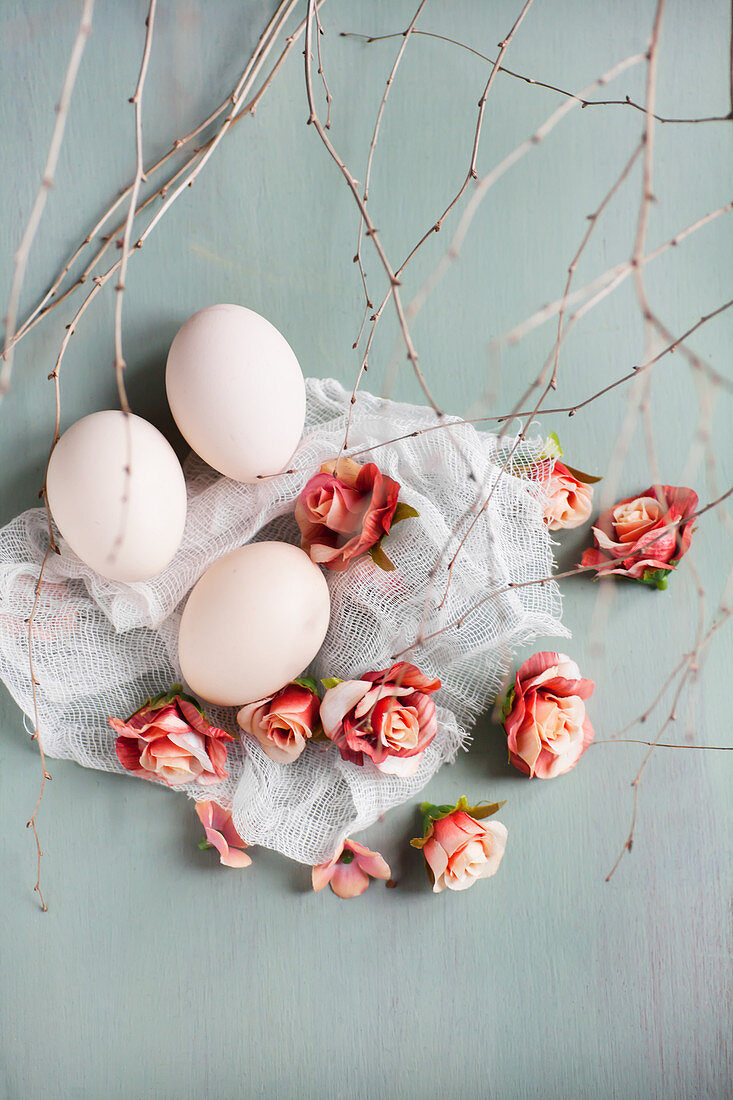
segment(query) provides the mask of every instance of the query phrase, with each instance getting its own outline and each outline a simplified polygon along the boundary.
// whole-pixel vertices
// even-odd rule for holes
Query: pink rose
[[[526,660],[517,673],[514,688],[507,697],[503,722],[507,735],[507,743],[512,764],[531,777],[550,778],[563,774],[572,768],[593,739],[594,731],[585,711],[585,701],[593,693],[594,681],[582,678],[577,664],[565,655],[552,652],[541,652]]]
[[[389,879],[391,874],[390,868],[380,854],[372,851],[357,842],[348,839],[343,842],[330,860],[314,867],[312,873],[312,883],[314,891],[318,892],[328,884],[339,897],[346,899],[361,895],[368,887],[370,878]]]
[[[438,807],[425,803],[421,808],[425,817],[425,833],[424,838],[412,841],[413,846],[422,848],[434,892],[439,893],[447,889],[460,891],[470,888],[477,880],[495,875],[504,854],[508,832],[504,825],[497,821],[480,822],[473,814],[484,817],[496,811],[503,803],[488,807],[469,807],[463,797],[452,811],[449,806]]]
[[[319,473],[310,479],[298,498],[295,510],[295,517],[302,534],[301,546],[313,561],[335,571],[344,571],[352,560],[364,554],[377,545],[390,529],[398,503],[399,483],[384,475],[373,462],[362,466],[347,458],[323,463]]]
[[[583,525],[591,516],[593,492],[592,486],[582,481],[559,460],[548,461],[540,465],[538,476],[545,476],[549,470],[543,485],[545,493],[544,518],[550,530],[556,530],[573,528]]]
[[[336,744],[343,758],[361,766],[368,757],[385,774],[411,776],[417,771],[423,752],[435,737],[437,730],[435,705],[430,695],[441,687],[441,680],[425,677],[415,665],[400,661],[387,670],[367,673],[359,680],[342,681],[327,690],[321,705],[321,720],[325,735]]]
[[[210,724],[194,699],[183,694],[181,685],[175,685],[169,692],[150,700],[126,721],[110,717],[109,724],[118,734],[115,744],[116,754],[123,767],[134,774],[150,780],[159,779],[171,786],[193,782],[204,785],[217,783],[229,775],[225,769],[227,754],[225,742],[234,740],[230,734]]]
[[[320,701],[314,684],[312,688],[302,683],[292,682],[270,697],[247,705],[238,712],[237,720],[242,729],[256,738],[265,753],[277,763],[291,763],[300,756],[318,723]]]
[[[230,813],[214,802],[208,801],[196,802],[196,812],[205,830],[206,840],[198,846],[203,848],[214,847],[219,852],[221,864],[233,868],[241,868],[251,865],[252,859],[243,851],[247,846],[235,830]]]
[[[689,548],[693,530],[692,517],[698,506],[698,495],[689,488],[664,485],[658,487],[652,486],[639,497],[629,497],[602,513],[593,529],[596,548],[584,552],[581,565],[595,567],[599,576],[611,574],[624,575],[666,589],[668,576]]]

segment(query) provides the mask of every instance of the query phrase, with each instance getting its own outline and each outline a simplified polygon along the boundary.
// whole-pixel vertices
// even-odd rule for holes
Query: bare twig
[[[402,37],[402,41],[385,86],[378,110],[367,156],[364,185],[362,199],[365,207],[368,203],[372,165],[385,107],[398,69],[410,38],[426,1],[420,0],[418,7]],[[368,288],[361,252],[365,219],[360,215],[356,252],[353,260],[358,266],[365,297],[365,307],[360,329],[353,347],[358,347],[369,312],[373,307]],[[361,361],[352,392],[345,431],[342,451],[348,447],[348,439],[356,396],[362,378],[368,367],[368,349]]]
[[[144,170],[142,130],[142,98],[152,45],[152,40],[157,0],[150,0],[148,12],[145,22],[146,30],[144,46],[136,89],[130,101],[134,107],[135,114],[136,156],[136,170],[131,191],[121,248],[121,252],[118,281],[116,287],[116,294],[114,324],[115,336],[115,359],[114,366],[116,374],[120,407],[125,414],[129,414],[130,410],[124,380],[125,362],[122,343],[122,310],[133,224],[141,185],[145,177]]]
[[[602,106],[627,106],[646,114],[646,108],[627,96],[621,99],[599,100],[589,99],[566,90],[558,86],[519,73],[504,66],[499,66],[498,71],[530,85],[552,91],[571,99],[577,100],[582,108]],[[654,119],[660,123],[689,124],[729,121],[733,118],[733,75],[731,81],[731,113],[724,115],[715,115],[703,117],[666,117],[655,114]],[[456,46],[489,63],[495,63],[491,58],[465,43],[441,34],[427,31],[417,31],[416,35],[441,41]],[[341,32],[342,37],[359,39],[368,44],[385,41],[399,37],[400,32],[374,36],[356,32]],[[731,71],[733,74],[733,32],[731,38]]]
[[[71,98],[84,51],[91,30],[94,0],[84,0],[79,28],[72,50],[59,102],[56,108],[56,119],[40,186],[33,205],[29,219],[14,258],[13,276],[5,320],[5,331],[3,353],[3,364],[0,370],[0,404],[9,390],[14,359],[13,342],[21,293],[29,254],[44,211],[49,192],[53,188],[56,168],[61,149]]]
[[[339,169],[360,211],[370,237],[389,280],[390,288],[402,336],[413,371],[426,398],[437,415],[444,415],[432,395],[418,361],[418,355],[409,330],[399,291],[399,281],[382,245],[380,238],[359,190],[357,182],[332,144],[316,110],[312,84],[312,57],[311,53],[312,27],[315,0],[308,0],[308,14],[306,22],[305,65],[306,92],[309,110],[308,124],[314,127],[329,154]]]

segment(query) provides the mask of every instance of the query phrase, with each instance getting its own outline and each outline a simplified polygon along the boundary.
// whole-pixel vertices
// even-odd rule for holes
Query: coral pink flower
[[[373,462],[362,466],[348,459],[340,459],[323,464],[319,473],[310,479],[298,498],[294,514],[302,535],[301,547],[313,561],[335,571],[344,571],[351,561],[375,547],[390,529],[398,503],[399,483],[384,475]]]
[[[593,530],[596,549],[584,551],[581,565],[595,567],[599,576],[610,574],[624,575],[666,589],[668,576],[689,548],[693,531],[692,517],[698,506],[698,495],[688,487],[650,486],[641,496],[626,498],[601,514]]]
[[[368,887],[370,878],[389,879],[391,874],[390,868],[381,855],[352,840],[347,839],[343,842],[330,860],[314,867],[312,873],[312,883],[314,891],[318,892],[328,884],[339,897],[347,899],[361,895]]]
[[[238,712],[237,720],[242,729],[253,735],[270,758],[279,763],[290,763],[299,757],[318,724],[320,702],[314,683],[312,688],[302,683],[292,682],[271,697],[246,705]]]
[[[592,509],[593,491],[592,486],[579,480],[562,462],[549,460],[541,464],[538,476],[543,476],[549,471],[543,486],[545,493],[544,518],[550,530],[568,529],[580,526],[588,520]]]
[[[169,692],[150,700],[125,722],[115,718],[109,718],[109,724],[118,734],[115,744],[116,755],[124,768],[138,776],[151,780],[158,779],[171,786],[194,782],[201,785],[213,784],[228,776],[225,766],[227,755],[226,742],[234,740],[230,734],[210,724],[194,700],[183,694],[181,685],[175,685]]]
[[[241,868],[251,865],[252,859],[244,850],[247,846],[237,833],[232,822],[231,814],[216,803],[209,801],[196,802],[196,812],[205,830],[206,842],[202,842],[201,847],[215,847],[219,853],[221,864],[233,868]]]
[[[435,893],[446,890],[463,891],[479,880],[495,875],[505,851],[508,832],[502,822],[492,821],[480,822],[466,812],[458,809],[430,823],[422,848]]]
[[[438,732],[435,705],[430,695],[441,687],[441,680],[425,677],[415,665],[400,661],[389,669],[367,673],[359,680],[342,681],[327,690],[321,705],[321,720],[324,732],[337,746],[343,758],[361,766],[368,758],[385,774],[409,776],[417,771],[423,753]]]
[[[582,678],[577,664],[564,654],[541,652],[526,660],[517,673],[514,688],[507,697],[503,722],[507,735],[507,743],[512,764],[530,777],[551,778],[568,772],[577,762],[594,737],[593,728],[586,714],[585,701],[593,693],[594,681]]]

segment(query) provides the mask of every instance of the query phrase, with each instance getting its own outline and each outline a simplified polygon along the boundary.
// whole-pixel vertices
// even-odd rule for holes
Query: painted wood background
[[[14,703],[0,694],[1,931],[0,1092],[6,1098],[269,1097],[724,1097],[731,1089],[728,908],[731,760],[728,753],[658,750],[643,780],[635,847],[609,885],[604,881],[629,829],[632,778],[645,749],[634,744],[595,745],[573,773],[552,783],[530,782],[507,768],[500,731],[487,719],[477,726],[471,750],[429,784],[431,799],[504,798],[510,846],[498,876],[463,895],[432,897],[417,854],[406,846],[417,820],[414,804],[395,811],[363,837],[393,864],[396,890],[377,884],[351,905],[309,890],[309,870],[259,850],[249,871],[229,872],[196,848],[200,830],[188,803],[150,785],[55,762],[40,818],[49,913],[40,914],[33,893],[34,855],[25,824],[35,799],[39,764]],[[235,130],[130,266],[125,333],[132,406],[175,438],[162,389],[165,354],[177,326],[196,308],[236,300],[263,313],[286,334],[307,373],[352,380],[362,299],[353,257],[358,222],[352,200],[306,119],[302,57],[298,46],[257,112]],[[619,105],[576,110],[490,193],[460,257],[420,317],[414,332],[428,379],[450,412],[506,411],[544,359],[553,336],[544,328],[494,365],[488,357],[489,340],[559,293],[586,222],[640,136],[642,115]],[[409,44],[386,114],[374,167],[371,205],[388,253],[398,259],[432,222],[465,175],[486,63],[446,43],[421,37]],[[53,191],[30,262],[24,302],[29,304],[134,168],[131,96],[137,78],[146,2],[98,0]],[[0,256],[0,297],[8,295],[12,256],[31,207],[80,10],[78,0],[5,0],[0,8]],[[646,707],[695,634],[697,606],[693,576],[683,564],[666,594],[619,583],[600,649],[588,640],[598,589],[584,577],[563,581],[569,650],[598,685],[590,707],[599,740],[609,738]],[[144,108],[148,155],[164,151],[227,94],[273,7],[271,0],[161,0]],[[647,42],[652,0],[537,0],[505,59],[517,71],[574,91]],[[398,44],[339,38],[340,30],[385,33],[407,27],[415,0],[331,1],[323,9],[325,65],[334,98],[332,138],[360,177],[379,99]],[[53,390],[46,380],[68,317],[62,310],[19,348],[13,390],[0,412],[0,522],[35,504],[53,422]],[[724,114],[730,109],[728,67],[730,7],[722,0],[670,0],[662,29],[658,109],[664,115]],[[730,198],[731,125],[659,126],[651,247]],[[652,300],[676,334],[730,297],[733,231],[724,217],[648,269]],[[629,285],[587,318],[565,346],[559,393],[563,405],[590,394],[641,360],[643,334]],[[114,403],[112,295],[105,293],[79,329],[65,365],[64,422]],[[682,359],[671,355],[657,367],[653,389],[656,443],[665,480],[679,484],[698,423],[697,392]],[[729,745],[730,632],[721,632],[668,735],[672,740]],[[558,94],[501,76],[489,98],[479,160],[484,173],[559,105]],[[622,426],[627,399],[620,389],[573,418],[549,417],[574,465],[603,474]],[[428,2],[420,25],[492,54],[520,7],[517,3]],[[578,273],[583,281],[631,253],[640,184],[635,174],[604,219]],[[730,539],[715,515],[701,519],[691,556],[704,582],[712,615],[730,562]],[[695,334],[695,349],[721,371],[730,370],[731,316],[727,313]],[[650,482],[642,435],[637,429],[618,486],[621,496]],[[721,490],[730,483],[729,403],[720,396],[713,425]],[[389,315],[375,343],[368,387],[381,392],[397,336]],[[449,226],[416,261],[405,292],[414,291],[447,245]],[[644,97],[642,66],[613,84],[613,97]],[[560,538],[559,565],[576,562],[586,530]],[[393,392],[419,402],[419,391],[405,365]],[[700,466],[693,474],[703,502],[713,495]],[[380,287],[376,258],[367,252],[368,273]]]

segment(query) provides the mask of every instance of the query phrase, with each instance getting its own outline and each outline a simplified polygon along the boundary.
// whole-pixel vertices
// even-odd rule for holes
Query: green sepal
[[[558,435],[553,431],[548,434],[539,457],[542,459],[555,458],[561,458],[563,454],[562,446],[561,446]]]
[[[494,803],[480,803],[471,807],[463,796],[456,805],[456,810],[460,810],[477,820],[481,820],[489,817],[496,813],[506,804],[506,800],[502,800]]]
[[[307,677],[299,677],[293,680],[292,683],[310,690],[313,694],[317,695],[319,694],[317,681],[312,677]]]
[[[384,571],[394,571],[396,567],[386,554],[382,548],[382,540],[380,539],[378,543],[371,547],[368,552],[374,563]]]
[[[342,679],[334,677],[329,677],[321,680],[321,683],[326,690],[329,690],[335,687],[339,684],[343,682]]]
[[[603,480],[603,478],[599,476],[593,476],[568,465],[564,463],[569,473],[582,483],[587,484],[595,484]]]
[[[198,700],[184,692],[182,684],[174,684],[167,691],[148,699],[129,716],[128,721],[141,710],[148,708],[161,708],[171,704],[178,698],[182,699],[193,705],[202,716],[206,717],[202,707]]]
[[[213,847],[205,838],[198,843],[198,848],[203,851],[210,849]]]
[[[419,513],[416,509],[402,501],[398,501],[396,508],[391,521],[391,526],[401,522],[407,518],[419,518]]]
[[[646,568],[641,578],[631,578],[639,583],[654,587],[659,590],[665,590],[668,586],[668,578],[673,569],[660,569],[652,570]]]
[[[513,684],[509,689],[502,705],[501,714],[502,724],[505,721],[512,709],[516,692],[516,688]]]
[[[411,846],[419,849],[423,848],[432,830],[433,823],[457,811],[464,812],[476,820],[483,819],[493,815],[504,805],[506,800],[494,803],[480,803],[471,807],[464,795],[454,804],[447,804],[435,805],[424,801],[420,806],[420,811],[423,817],[423,838],[415,838],[410,841]]]

